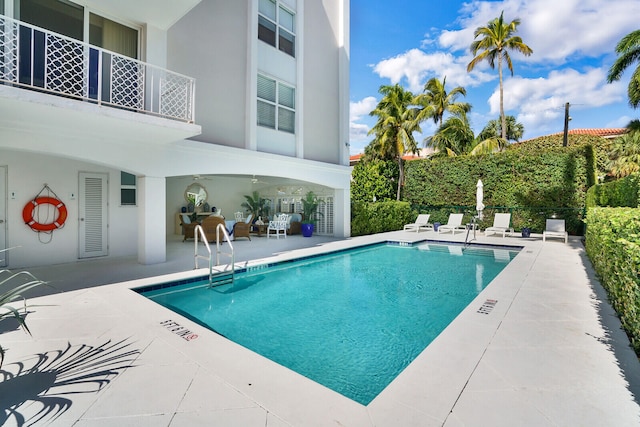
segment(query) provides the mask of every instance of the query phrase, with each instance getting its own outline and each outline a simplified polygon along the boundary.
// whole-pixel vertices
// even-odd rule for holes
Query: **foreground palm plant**
[[[615,139],[612,144],[609,153],[609,161],[608,165],[610,170],[611,175],[617,178],[621,178],[640,171],[640,131],[633,131]]]
[[[9,318],[14,318],[27,333],[31,334],[25,321],[25,317],[27,313],[27,308],[26,299],[21,295],[30,289],[46,283],[37,279],[30,273],[25,271],[14,273],[8,270],[0,270],[0,321]],[[5,351],[0,344],[0,368],[4,360]],[[18,302],[22,307],[16,308],[14,302]]]
[[[640,30],[635,30],[623,37],[617,45],[615,50],[618,55],[618,57],[610,69],[607,78],[608,84],[620,80],[624,71],[633,66],[634,62],[638,62],[638,64],[633,72],[628,85],[628,97],[630,106],[634,108],[640,107]]]

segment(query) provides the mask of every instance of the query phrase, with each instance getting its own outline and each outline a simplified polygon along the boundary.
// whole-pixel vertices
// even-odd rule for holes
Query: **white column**
[[[149,264],[162,263],[166,261],[166,179],[163,177],[146,177],[137,177],[138,217],[138,261],[142,264]]]
[[[346,189],[335,189],[334,210],[334,236],[346,238],[350,237],[351,226],[350,219],[351,215],[350,208],[350,190],[348,186]]]

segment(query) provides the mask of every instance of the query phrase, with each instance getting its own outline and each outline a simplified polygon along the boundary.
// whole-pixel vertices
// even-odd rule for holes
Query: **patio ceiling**
[[[202,0],[137,0],[133,1],[129,0],[75,0],[76,3],[83,5],[110,15],[123,17],[139,23],[146,23],[158,28],[166,30],[169,28],[198,4]]]

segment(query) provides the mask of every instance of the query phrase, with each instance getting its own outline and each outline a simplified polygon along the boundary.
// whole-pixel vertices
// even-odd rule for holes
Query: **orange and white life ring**
[[[67,217],[67,208],[63,202],[53,197],[38,197],[28,203],[27,203],[23,209],[23,218],[26,225],[27,225],[35,231],[42,232],[50,232],[63,227]],[[37,206],[42,204],[50,204],[56,207],[58,215],[54,222],[43,224],[37,222],[34,218],[34,211]]]

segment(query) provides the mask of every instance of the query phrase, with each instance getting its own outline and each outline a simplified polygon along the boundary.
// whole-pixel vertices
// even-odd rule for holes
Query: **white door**
[[[79,258],[86,258],[102,256],[108,255],[108,175],[101,173],[94,173],[80,172],[79,177]]]
[[[6,249],[6,237],[7,229],[6,212],[7,192],[6,194],[7,166],[0,166],[0,250]],[[6,259],[7,261],[8,253],[6,252],[0,252],[0,267],[5,267],[7,264]]]

